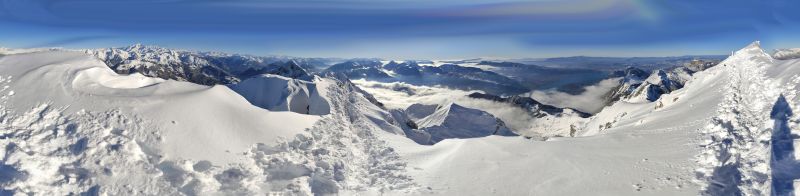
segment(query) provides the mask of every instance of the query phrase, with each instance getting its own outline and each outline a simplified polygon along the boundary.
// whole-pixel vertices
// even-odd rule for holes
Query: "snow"
[[[0,140],[3,146],[17,145],[19,150],[5,149],[3,165],[27,177],[3,180],[6,188],[32,193],[61,195],[71,192],[76,193],[88,191],[97,185],[102,185],[102,192],[113,194],[130,194],[137,190],[141,194],[170,194],[177,190],[164,187],[183,187],[207,181],[207,187],[214,187],[213,179],[195,175],[210,175],[249,160],[240,153],[246,152],[256,143],[273,143],[282,138],[290,138],[312,126],[319,118],[287,112],[272,112],[252,106],[243,98],[224,86],[209,87],[188,83],[132,76],[116,75],[101,62],[79,52],[46,51],[9,55],[0,58],[0,71],[7,79],[3,84],[10,87],[3,90],[16,93],[3,99],[3,134],[14,133],[11,139]],[[186,171],[178,172],[179,181],[157,178],[167,171],[157,168],[164,164],[191,164],[205,161],[212,163],[213,168],[202,174]],[[71,153],[68,146],[87,146],[79,152]],[[73,175],[65,172],[78,172],[74,182],[63,178]]]
[[[460,195],[629,195],[637,194],[658,195],[694,195],[698,194],[723,195],[727,193],[770,194],[769,171],[790,174],[798,168],[772,170],[769,163],[770,149],[763,141],[769,141],[774,122],[768,118],[774,102],[782,91],[791,107],[798,107],[795,93],[798,86],[800,70],[790,67],[799,61],[773,63],[769,58],[762,58],[758,46],[749,46],[719,65],[694,75],[684,88],[662,96],[655,102],[632,103],[620,101],[597,114],[578,132],[583,137],[569,138],[552,138],[547,141],[536,141],[515,137],[491,137],[466,139],[448,139],[431,146],[417,146],[401,140],[390,140],[403,157],[409,160],[410,173],[420,184],[428,186],[437,194]],[[729,164],[734,164],[743,181],[734,185],[735,192],[718,192],[714,187],[720,186],[715,176]],[[724,132],[735,133],[744,137],[731,137],[736,145],[721,149],[716,147],[715,141],[726,141],[718,136]],[[783,90],[771,78],[783,81],[795,81]],[[726,153],[733,153],[735,159],[723,162],[717,158]],[[741,124],[725,131],[726,121]],[[738,111],[752,112],[753,116],[743,113],[730,113],[734,107]],[[796,129],[797,123],[789,122],[788,127]],[[757,70],[766,68],[766,73]]]
[[[571,137],[503,137],[514,133],[503,122],[488,112],[451,103],[436,105],[411,104],[407,109],[388,110],[346,78],[316,77],[307,81],[272,75],[261,75],[231,86],[210,86],[131,75],[117,75],[101,61],[85,53],[56,50],[20,51],[5,49],[0,57],[0,138],[0,194],[66,195],[73,194],[136,195],[218,194],[223,195],[328,195],[643,195],[787,195],[794,192],[800,178],[800,163],[795,157],[800,118],[792,109],[800,108],[800,59],[781,60],[765,53],[756,42],[738,51],[718,65],[694,74],[675,73],[683,86],[651,101],[619,100],[588,119],[568,119]],[[419,145],[419,134],[429,134],[430,145]],[[649,82],[664,83],[665,77],[658,77]],[[548,121],[560,126],[566,122]],[[409,120],[418,128],[412,130]]]
[[[424,118],[436,112],[439,105],[433,104],[424,104],[416,103],[409,106],[405,110],[405,111],[412,120],[419,120]]]
[[[163,79],[146,77],[138,73],[127,75],[118,75],[106,68],[94,67],[78,72],[73,81],[73,86],[80,87],[88,87],[92,85],[98,85],[106,88],[115,89],[134,89],[157,84],[163,82]]]
[[[316,83],[275,75],[266,74],[258,76],[228,86],[233,90],[245,97],[248,101],[256,106],[273,111],[290,111],[303,114],[321,115],[330,114],[328,101],[320,95],[319,90]],[[317,81],[322,80],[317,77]]]
[[[461,106],[451,102],[450,104],[438,107],[433,113],[417,121],[418,128],[430,135],[430,141],[421,143],[435,143],[445,139],[456,138],[468,138],[483,137],[491,135],[516,136],[501,120],[496,118],[489,113],[479,110]]]

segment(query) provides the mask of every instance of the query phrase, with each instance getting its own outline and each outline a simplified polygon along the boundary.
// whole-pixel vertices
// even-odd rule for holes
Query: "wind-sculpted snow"
[[[329,103],[320,93],[319,87],[325,89],[325,86],[320,87],[316,84],[312,82],[275,75],[265,74],[245,80],[235,84],[229,85],[230,88],[244,97],[251,103],[256,106],[273,111],[290,111],[303,114],[322,115],[330,113]],[[320,81],[319,78],[314,81]]]

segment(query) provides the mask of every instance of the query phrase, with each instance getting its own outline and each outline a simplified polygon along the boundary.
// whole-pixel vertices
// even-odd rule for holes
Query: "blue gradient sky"
[[[726,54],[755,40],[761,40],[764,46],[770,48],[800,47],[800,0],[744,0],[722,1],[674,0],[664,1],[610,0],[442,0],[438,1],[420,0],[183,0],[0,0],[0,47],[40,47],[92,48],[124,46],[135,43],[152,44],[175,48],[232,52],[261,55],[272,54],[311,57],[378,57],[398,59],[444,59],[482,57],[544,57],[581,55],[600,56],[665,56],[691,54]]]

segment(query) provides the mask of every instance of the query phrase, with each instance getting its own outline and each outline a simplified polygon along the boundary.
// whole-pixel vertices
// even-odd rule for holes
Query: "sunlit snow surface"
[[[420,145],[406,137],[402,122],[384,107],[377,106],[352,83],[334,78],[313,79],[314,87],[282,78],[274,83],[282,88],[246,88],[259,94],[284,93],[288,96],[257,96],[246,99],[226,86],[205,86],[133,75],[117,75],[99,61],[83,53],[54,50],[17,51],[3,48],[0,64],[0,144],[5,146],[0,154],[0,184],[4,194],[62,195],[84,193],[95,193],[115,195],[218,194],[256,195],[274,193],[306,195],[310,194],[485,195],[727,195],[735,194],[760,195],[792,193],[800,168],[795,158],[794,140],[800,119],[791,110],[799,107],[800,72],[798,59],[775,60],[755,43],[737,52],[719,65],[693,75],[684,88],[662,96],[654,102],[618,101],[581,123],[573,137],[552,137],[544,141],[519,137],[492,136],[467,139],[445,139],[433,145]],[[297,114],[310,111],[312,101],[302,99],[311,94],[313,88],[327,105],[324,115]],[[288,101],[284,112],[270,111],[250,104],[264,101]]]

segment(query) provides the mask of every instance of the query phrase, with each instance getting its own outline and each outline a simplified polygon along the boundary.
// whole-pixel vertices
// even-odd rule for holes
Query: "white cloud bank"
[[[612,78],[603,80],[594,85],[584,87],[585,91],[578,95],[574,95],[554,90],[538,91],[533,91],[526,95],[542,103],[559,107],[566,107],[578,109],[578,110],[590,113],[598,113],[605,105],[605,97],[608,92],[619,85],[620,78]]]
[[[386,83],[371,81],[361,79],[352,81],[359,86],[359,87],[371,94],[388,108],[404,109],[415,103],[426,104],[440,104],[455,103],[466,107],[478,109],[485,111],[504,121],[507,126],[524,135],[531,135],[536,131],[533,127],[533,121],[538,120],[529,115],[526,110],[503,103],[479,99],[469,98],[468,94],[481,91],[468,91],[458,90],[437,86],[417,86],[399,82]]]

